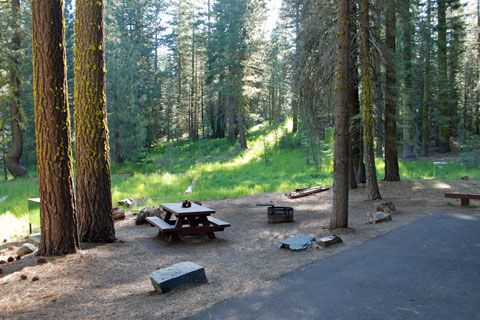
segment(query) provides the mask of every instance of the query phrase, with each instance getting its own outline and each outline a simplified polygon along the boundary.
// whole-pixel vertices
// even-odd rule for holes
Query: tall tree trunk
[[[356,189],[358,183],[360,163],[363,163],[362,154],[363,156],[361,139],[363,135],[362,132],[360,113],[359,88],[358,61],[358,47],[356,21],[356,6],[352,3],[350,10],[350,19],[349,23],[350,29],[350,41],[351,47],[350,49],[348,79],[349,83],[348,87],[349,95],[349,148],[350,155],[349,160],[349,171],[350,189]]]
[[[476,135],[480,135],[480,93],[477,93],[477,98],[474,118],[475,128],[475,133]],[[480,1],[480,0],[477,0],[477,42],[478,58],[478,62],[477,62],[480,69]],[[478,76],[477,82],[478,80],[480,83],[480,70],[477,72]]]
[[[449,140],[450,136],[449,119],[448,96],[448,90],[447,86],[448,82],[447,65],[447,42],[446,7],[446,0],[437,0],[438,6],[438,91],[439,121],[439,141],[438,152],[441,153],[449,152],[450,150]]]
[[[11,0],[12,18],[11,26],[13,34],[11,44],[12,54],[10,70],[10,82],[9,84],[11,101],[10,106],[11,132],[12,138],[11,150],[6,157],[6,164],[9,171],[15,178],[20,177],[27,177],[27,170],[20,164],[23,148],[23,135],[21,127],[22,120],[22,114],[20,110],[20,79],[17,72],[20,64],[19,58],[20,42],[21,42],[18,12],[20,7],[20,0]]]
[[[397,6],[394,2],[390,2],[386,7],[386,46],[388,51],[387,56],[385,70],[386,68],[386,85],[385,108],[385,181],[400,181],[398,161],[397,140],[397,124],[396,117],[397,91],[396,62],[396,18]]]
[[[244,122],[243,118],[243,114],[242,110],[239,110],[237,117],[237,123],[239,131],[239,140],[241,148],[245,150],[247,147],[246,135]]]
[[[427,0],[427,13],[426,36],[425,40],[426,44],[424,79],[424,92],[423,97],[422,120],[422,157],[428,157],[428,144],[429,132],[428,128],[429,118],[430,94],[430,83],[431,45],[431,0]]]
[[[300,72],[299,68],[300,52],[299,53],[300,47],[299,39],[300,27],[300,14],[299,1],[295,1],[294,5],[295,7],[295,49],[294,64],[295,68],[294,73],[292,105],[293,117],[292,132],[298,132],[298,120],[300,105]]]
[[[336,70],[336,83],[335,87],[336,93],[335,125],[334,162],[334,179],[332,209],[332,214],[330,224],[330,229],[344,228],[348,228],[348,206],[349,184],[349,173],[348,166],[349,162],[348,137],[348,99],[349,95],[348,88],[349,56],[350,49],[349,18],[350,0],[339,0],[338,19],[337,44],[338,52]]]
[[[363,67],[362,90],[363,103],[362,114],[364,133],[364,147],[366,176],[367,180],[368,199],[372,200],[381,199],[376,175],[374,149],[373,144],[373,130],[374,124],[372,108],[372,71],[370,46],[369,29],[369,15],[368,0],[362,0],[362,21],[363,55]]]
[[[414,131],[413,98],[413,88],[412,81],[413,83],[412,60],[412,20],[410,10],[410,0],[403,0],[404,5],[402,17],[404,45],[403,46],[404,70],[404,91],[403,95],[404,103],[403,114],[404,118],[403,141],[404,145],[403,152],[403,159],[415,158],[414,141]]]
[[[43,256],[62,255],[76,252],[78,248],[77,224],[75,210],[69,112],[67,96],[66,62],[65,51],[65,35],[63,9],[63,0],[52,1],[32,1],[32,19],[33,35],[32,44],[33,50],[35,114],[37,161],[40,201],[41,233],[41,240],[38,254]]]
[[[107,121],[105,65],[104,20],[104,4],[103,0],[76,1],[75,29],[75,122],[76,144],[76,182],[77,208],[80,240],[86,242],[112,242],[116,240],[112,212],[112,205],[110,171],[110,164]]]

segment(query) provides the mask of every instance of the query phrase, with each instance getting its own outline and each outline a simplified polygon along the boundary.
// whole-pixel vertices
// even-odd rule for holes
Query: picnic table
[[[230,227],[229,223],[210,216],[215,213],[215,210],[202,206],[192,202],[190,207],[182,207],[182,202],[177,203],[164,203],[159,205],[166,213],[161,217],[147,217],[146,220],[153,226],[157,227],[161,233],[169,236],[169,242],[180,235],[206,233],[210,239],[216,239],[214,232],[223,231],[225,227]]]

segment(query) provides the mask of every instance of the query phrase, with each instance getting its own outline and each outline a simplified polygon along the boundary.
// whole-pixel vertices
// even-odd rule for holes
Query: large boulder
[[[190,262],[182,262],[153,272],[150,277],[153,286],[158,293],[165,293],[175,289],[177,289],[195,284],[203,283],[207,283],[208,281],[206,277],[204,268],[196,263]]]
[[[24,243],[18,250],[17,248],[16,254],[21,257],[34,252],[37,249],[36,246],[30,243]]]

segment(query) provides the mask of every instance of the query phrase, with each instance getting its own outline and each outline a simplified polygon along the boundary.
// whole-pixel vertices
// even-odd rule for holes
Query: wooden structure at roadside
[[[448,198],[456,198],[461,200],[461,206],[468,206],[469,204],[470,199],[480,200],[480,194],[471,194],[453,193],[445,193],[445,197]]]

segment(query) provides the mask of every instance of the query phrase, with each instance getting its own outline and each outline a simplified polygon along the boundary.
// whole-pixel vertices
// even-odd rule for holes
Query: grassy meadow
[[[249,194],[266,192],[285,191],[316,185],[330,186],[333,180],[333,164],[332,160],[333,134],[332,130],[327,130],[326,142],[321,147],[322,161],[319,167],[307,162],[307,152],[300,142],[300,138],[290,133],[291,121],[279,126],[258,125],[250,130],[248,136],[248,149],[242,151],[238,143],[231,145],[227,139],[214,139],[194,141],[178,141],[167,143],[162,143],[151,150],[137,163],[112,166],[112,197],[115,205],[120,199],[146,197],[152,199],[146,204],[153,205],[163,202],[173,202],[184,199],[203,200],[245,196]],[[36,172],[31,172],[31,178],[0,182],[0,237],[4,238],[14,235],[25,234],[28,228],[27,207],[27,198],[38,197],[38,182],[35,176]],[[401,179],[457,179],[465,175],[480,180],[480,170],[465,167],[459,163],[452,161],[441,167],[434,165],[432,161],[400,161]],[[384,161],[377,158],[377,172],[379,180],[383,178]],[[192,195],[183,193],[193,181],[194,186]]]

